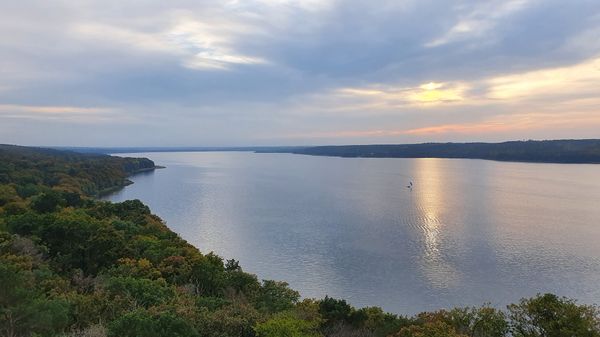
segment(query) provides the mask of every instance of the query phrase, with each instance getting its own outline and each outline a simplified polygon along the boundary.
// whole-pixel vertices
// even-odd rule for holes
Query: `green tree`
[[[232,270],[225,271],[225,286],[229,288],[234,290],[235,292],[244,294],[247,298],[252,299],[256,297],[260,290],[261,285],[255,275],[243,272],[241,269],[236,269]]]
[[[411,325],[411,326],[402,328],[394,337],[466,337],[468,336],[457,333],[455,329],[448,324],[441,321],[435,321],[433,322],[427,322],[421,325]]]
[[[208,296],[221,295],[223,289],[225,276],[223,263],[222,259],[213,253],[208,254],[200,257],[191,262],[190,281],[194,286],[195,294],[203,296]]]
[[[281,313],[264,322],[257,324],[254,330],[258,337],[312,337],[321,336],[318,330],[318,323],[313,321],[308,321],[300,319],[289,313]]]
[[[475,307],[467,308],[456,308],[449,311],[444,311],[440,312],[443,320],[455,328],[457,332],[474,337],[503,337],[507,335],[508,331],[508,323],[505,314],[501,311],[491,307],[487,304],[479,308]]]
[[[599,311],[595,306],[579,305],[574,301],[563,297],[562,298],[552,294],[544,294],[528,299],[522,299],[519,303],[508,306],[511,332],[516,337],[562,337],[566,336],[589,337],[595,337],[600,336],[600,322]]]
[[[80,269],[87,273],[95,274],[104,268],[115,264],[119,258],[128,253],[128,249],[123,234],[108,223],[93,218],[80,210],[67,212],[63,211],[51,222],[40,227],[37,233],[49,248],[50,253],[64,270]]]
[[[42,283],[33,271],[28,271],[26,267],[13,264],[9,261],[0,259],[0,330],[3,336],[12,337],[36,334],[43,336],[51,336],[65,328],[69,322],[69,306],[66,301],[48,296],[41,291],[37,286]]]
[[[196,329],[183,319],[174,314],[167,312],[154,315],[145,310],[138,310],[126,314],[109,324],[108,331],[108,335],[112,337],[201,337]]]
[[[240,268],[239,262],[234,259],[230,259],[226,261],[225,268],[226,271],[241,271],[241,266]]]
[[[273,313],[284,311],[290,309],[298,302],[300,295],[297,291],[290,289],[288,283],[284,282],[269,280],[263,280],[263,283],[260,289],[256,304],[258,309],[264,312]]]
[[[10,202],[18,200],[18,196],[16,191],[14,187],[9,185],[0,185],[0,207],[1,207]]]
[[[198,330],[208,337],[254,337],[255,335],[253,328],[260,317],[260,315],[255,308],[247,303],[240,302],[236,302],[229,305],[225,306],[213,312],[206,313],[205,319],[198,322]]]
[[[323,318],[329,322],[342,321],[348,321],[353,309],[345,300],[340,300],[336,299],[326,296],[319,304],[319,310]]]
[[[387,336],[398,331],[403,327],[408,326],[412,323],[411,320],[405,317],[383,312],[385,311],[378,307],[365,307],[355,311],[361,314],[355,315],[351,315],[351,317],[360,317],[361,321],[353,323],[356,326],[358,322],[360,326],[367,330],[372,332],[376,336]]]
[[[62,201],[58,193],[53,191],[49,191],[40,194],[32,198],[31,203],[31,208],[37,212],[42,213],[49,213],[55,211]]]
[[[112,297],[117,296],[125,297],[134,300],[136,305],[142,306],[146,308],[167,302],[170,298],[174,296],[174,291],[162,280],[154,280],[129,277],[115,277],[108,280],[106,286],[106,290]]]

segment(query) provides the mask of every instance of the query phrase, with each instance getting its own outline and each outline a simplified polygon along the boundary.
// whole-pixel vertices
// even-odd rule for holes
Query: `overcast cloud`
[[[195,146],[396,143],[436,141],[493,141],[517,139],[600,138],[600,4],[599,0],[405,1],[256,0],[250,1],[56,1],[0,0],[0,142],[32,145],[127,146]]]

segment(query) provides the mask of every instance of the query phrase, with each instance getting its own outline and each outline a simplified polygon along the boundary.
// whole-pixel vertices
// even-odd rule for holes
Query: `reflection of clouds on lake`
[[[431,159],[417,159],[415,173],[417,174],[415,188],[416,200],[419,214],[417,228],[421,231],[422,239],[422,251],[418,258],[420,267],[426,279],[433,287],[440,288],[449,288],[458,284],[460,276],[457,271],[446,257],[442,248],[443,232],[445,224],[440,221],[440,211],[443,206],[442,194],[443,194],[441,183],[443,178],[443,172],[439,165],[441,159]]]

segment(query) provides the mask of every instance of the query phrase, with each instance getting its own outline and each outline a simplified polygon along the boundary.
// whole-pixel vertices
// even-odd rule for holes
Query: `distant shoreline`
[[[97,193],[96,198],[101,199],[107,196],[119,191],[128,186],[134,184],[134,182],[128,178],[139,174],[148,172],[152,172],[158,169],[162,169],[166,168],[165,166],[155,165],[152,167],[146,168],[142,168],[130,173],[125,181],[121,184],[110,187],[102,190]]]
[[[477,159],[510,162],[545,163],[572,164],[600,164],[600,139],[590,139],[588,140],[557,140],[535,141],[514,141],[498,143],[438,143],[404,144],[349,145],[308,147],[289,151],[289,153],[320,156],[327,156],[351,158],[434,158],[457,159]]]
[[[401,144],[345,145],[317,146],[287,146],[239,147],[130,147],[113,148],[74,147],[68,148],[64,147],[55,149],[69,150],[84,153],[107,154],[132,153],[167,152],[219,152],[228,151],[266,153],[283,153],[350,158],[436,158],[459,159],[477,159],[507,162],[571,164],[600,164],[600,139],[583,139],[575,140],[510,141],[499,143],[437,143]]]

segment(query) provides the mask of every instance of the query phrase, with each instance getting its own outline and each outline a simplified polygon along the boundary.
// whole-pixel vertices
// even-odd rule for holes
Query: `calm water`
[[[569,165],[510,163],[476,160],[429,159],[374,159],[319,157],[285,154],[270,154],[205,152],[201,153],[151,153],[129,155],[147,157],[168,168],[133,177],[134,184],[107,198],[113,201],[139,198],[166,221],[169,227],[204,252],[214,251],[223,257],[239,259],[245,270],[265,279],[285,280],[305,297],[322,297],[326,295],[343,298],[357,306],[378,305],[391,312],[408,314],[445,307],[490,303],[500,306],[540,292],[553,292],[589,303],[600,303],[600,165]],[[405,187],[411,180],[415,183],[412,191]]]

